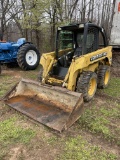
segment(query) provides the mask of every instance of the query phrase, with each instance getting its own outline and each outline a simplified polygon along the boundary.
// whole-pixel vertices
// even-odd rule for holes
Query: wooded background
[[[70,23],[75,23],[91,21],[100,26],[104,27],[107,32],[108,40],[109,38],[112,25],[112,20],[114,12],[114,8],[115,0],[0,0],[0,31],[3,35],[3,38],[8,41],[17,41],[18,38],[23,37],[24,37],[29,41],[33,42],[40,50],[40,52],[45,52],[54,50],[55,35],[57,26],[64,25],[66,25]]]

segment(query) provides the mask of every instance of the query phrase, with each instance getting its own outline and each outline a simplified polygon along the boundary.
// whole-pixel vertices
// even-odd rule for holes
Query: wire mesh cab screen
[[[58,48],[58,52],[62,50],[68,49],[72,49],[73,47],[73,32],[71,31],[61,30],[63,31],[60,31],[59,35]]]

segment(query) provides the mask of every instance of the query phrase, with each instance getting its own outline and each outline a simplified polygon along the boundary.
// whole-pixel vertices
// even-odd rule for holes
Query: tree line
[[[56,28],[61,25],[66,25],[72,23],[89,22],[87,21],[93,22],[98,25],[102,26],[106,29],[108,37],[109,38],[112,22],[114,7],[115,0],[43,0],[8,0],[1,0],[0,3],[0,31],[5,39],[11,41],[17,40],[17,38],[24,37],[29,41],[31,41],[36,44],[39,49],[43,52],[44,51],[49,51],[54,50],[54,46],[55,38]]]

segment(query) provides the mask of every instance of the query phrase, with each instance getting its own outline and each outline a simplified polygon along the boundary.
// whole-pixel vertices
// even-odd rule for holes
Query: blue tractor
[[[1,38],[0,45],[0,64],[2,64],[7,63],[5,64],[15,63],[17,62],[20,68],[24,70],[32,70],[36,69],[36,68],[39,64],[40,58],[40,54],[38,50],[33,44],[34,43],[28,42],[27,43],[25,38],[21,38],[16,42],[8,42],[2,41],[2,40]],[[1,73],[1,68],[0,71]]]

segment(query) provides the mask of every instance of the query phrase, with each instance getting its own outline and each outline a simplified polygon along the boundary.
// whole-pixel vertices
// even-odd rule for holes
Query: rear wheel
[[[98,88],[101,88],[102,89],[107,87],[110,79],[110,67],[106,65],[102,65],[99,67],[98,74]]]
[[[40,58],[40,54],[39,52],[33,44],[27,43],[22,46],[20,48],[18,52],[17,59],[18,65],[24,70],[32,70],[36,69],[36,68],[39,64]]]
[[[97,77],[96,73],[92,72],[88,71],[90,72],[86,72],[82,73],[82,74],[78,79],[77,83],[77,87],[76,91],[82,93],[83,93],[84,102],[85,101],[90,101],[94,96],[96,92],[97,86]]]

